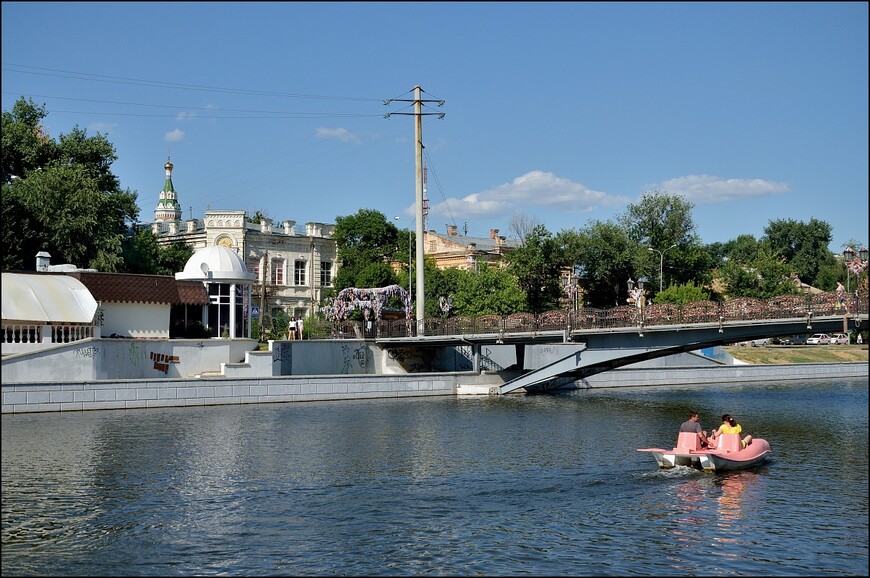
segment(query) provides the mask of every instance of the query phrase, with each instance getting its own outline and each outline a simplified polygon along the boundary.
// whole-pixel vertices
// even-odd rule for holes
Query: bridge
[[[498,393],[505,394],[521,388],[529,392],[547,391],[565,387],[579,379],[638,362],[740,341],[814,333],[846,332],[868,326],[868,301],[866,292],[851,295],[843,305],[834,292],[811,295],[786,295],[767,300],[742,298],[721,303],[706,301],[679,306],[654,304],[644,307],[622,306],[609,309],[581,308],[571,311],[551,311],[536,315],[524,313],[506,316],[448,317],[425,320],[423,335],[415,334],[416,324],[407,320],[378,321],[363,336],[383,348],[413,347],[418,348],[471,346],[474,370],[479,371],[481,346],[514,344],[519,365],[526,373],[502,385]]]

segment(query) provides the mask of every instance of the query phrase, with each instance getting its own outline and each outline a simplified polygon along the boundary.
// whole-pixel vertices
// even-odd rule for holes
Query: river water
[[[735,575],[867,576],[868,570],[868,379],[672,388],[657,387],[585,390],[554,395],[350,401],[2,416],[2,575]],[[749,433],[770,441],[774,457],[764,466],[741,472],[710,474],[684,468],[659,471],[651,455],[635,451],[640,447],[673,447],[679,425],[695,409],[707,430],[718,425],[721,413],[732,413]]]

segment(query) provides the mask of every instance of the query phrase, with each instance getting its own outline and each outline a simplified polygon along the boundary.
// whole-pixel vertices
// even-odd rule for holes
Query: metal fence
[[[765,300],[742,297],[722,302],[702,301],[681,305],[651,303],[641,307],[624,305],[606,309],[585,307],[565,311],[555,310],[538,314],[516,313],[507,316],[487,315],[477,317],[451,316],[425,318],[422,335],[429,336],[512,333],[530,333],[546,331],[620,328],[624,327],[676,325],[779,319],[811,319],[818,316],[847,315],[866,315],[868,311],[868,293],[863,289],[856,294],[847,295],[844,304],[835,291],[811,295],[784,295]],[[366,339],[419,336],[416,320],[400,320],[360,321],[341,320],[333,325],[330,338]]]

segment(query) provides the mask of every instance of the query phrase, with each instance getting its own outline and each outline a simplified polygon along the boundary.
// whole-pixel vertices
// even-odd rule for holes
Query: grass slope
[[[752,347],[744,346],[728,346],[723,349],[737,360],[752,364],[822,363],[851,362],[869,362],[868,344],[861,345],[816,345]]]

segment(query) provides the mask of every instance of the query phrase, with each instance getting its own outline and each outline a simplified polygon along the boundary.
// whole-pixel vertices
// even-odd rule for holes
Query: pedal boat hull
[[[750,444],[743,448],[739,434],[723,434],[719,439],[716,448],[701,448],[697,434],[684,432],[679,434],[677,446],[671,450],[667,450],[659,448],[643,448],[636,451],[651,453],[660,468],[672,468],[678,466],[690,467],[710,472],[737,470],[756,466],[766,462],[771,453],[770,445],[766,440],[759,438],[753,438]]]

